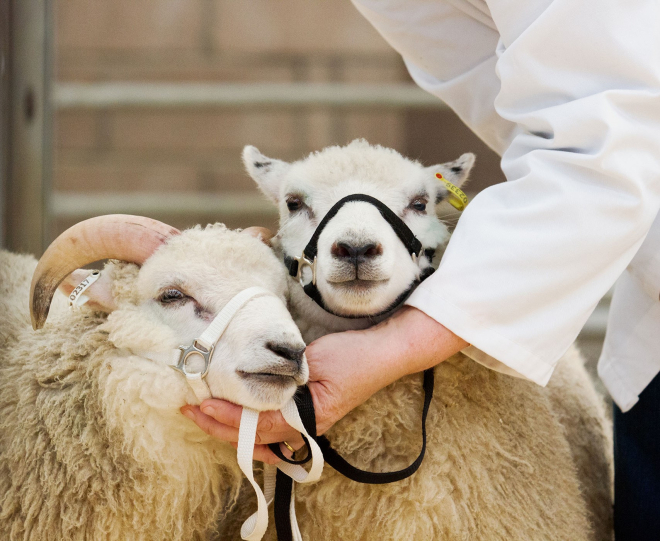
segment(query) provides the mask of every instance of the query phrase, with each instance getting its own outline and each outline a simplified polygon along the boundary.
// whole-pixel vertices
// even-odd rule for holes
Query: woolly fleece
[[[612,538],[612,483],[611,430],[602,399],[596,395],[577,350],[571,349],[560,361],[554,378],[546,388],[487,369],[459,353],[435,368],[435,392],[428,419],[428,444],[426,457],[419,471],[409,479],[389,485],[363,485],[349,480],[328,467],[317,484],[296,487],[296,507],[303,538],[310,540],[364,540],[511,541],[604,540]],[[355,466],[372,471],[392,471],[408,465],[419,452],[422,397],[421,375],[412,375],[387,386],[332,427],[327,435],[336,449]],[[297,281],[290,279],[292,314],[307,341],[340,329],[329,315],[319,313],[318,307],[301,292]],[[405,159],[392,150],[353,144],[346,147],[334,147],[315,153],[299,164],[316,162],[327,175],[333,169],[324,165],[326,160],[336,162],[340,153],[346,160],[360,150],[373,161],[381,157],[383,163]],[[342,320],[342,328],[359,328],[364,321]],[[286,245],[288,233],[285,227],[279,232],[281,244]],[[307,194],[313,198],[314,191],[307,182]],[[343,174],[328,182],[335,186]],[[281,219],[286,222],[286,210],[282,209]],[[384,198],[389,184],[383,183]]]
[[[122,326],[109,324],[106,314],[84,309],[76,313],[65,310],[64,296],[58,293],[47,324],[37,333],[31,329],[27,303],[30,281],[36,262],[33,258],[0,251],[0,540],[62,541],[103,540],[132,541],[205,540],[216,530],[216,521],[233,506],[242,476],[236,464],[235,451],[227,444],[207,436],[179,412],[190,392],[184,379],[170,369],[116,349],[109,336],[112,332],[120,342]],[[229,249],[227,260],[244,261],[244,268],[235,268],[236,286],[259,285],[272,289],[280,298],[285,291],[284,268],[259,240],[218,227],[188,231],[175,238],[180,252],[192,240],[217,254]],[[105,268],[115,282],[113,294],[119,307],[109,319],[131,311],[143,294],[136,286],[140,270],[134,265],[111,261]],[[156,328],[150,329],[148,322],[136,322],[134,328],[123,328],[125,340],[142,336],[146,348],[153,339],[169,339]]]

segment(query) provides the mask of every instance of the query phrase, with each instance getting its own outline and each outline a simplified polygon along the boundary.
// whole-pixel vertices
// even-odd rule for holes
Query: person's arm
[[[653,23],[660,19],[660,4],[639,0],[593,3],[570,0],[489,2],[496,29],[483,22],[474,25],[436,0],[411,1],[355,0],[360,9],[403,56],[416,82],[445,100],[498,152],[508,148],[501,164],[509,182],[489,188],[474,199],[461,218],[438,271],[417,288],[408,302],[441,324],[438,333],[460,350],[460,336],[479,350],[539,384],[546,384],[559,357],[568,348],[598,301],[630,261],[648,231],[660,205],[660,36]],[[341,348],[317,361],[339,383],[342,363],[354,365],[366,361],[353,353],[352,342],[342,335],[324,337],[310,346],[312,372],[316,366],[315,345],[334,342]],[[334,396],[340,405],[323,405],[321,411],[344,411],[341,402],[352,403],[349,390],[346,397]],[[235,412],[218,412],[217,419],[235,426]],[[477,45],[462,62],[463,42],[473,40]],[[279,424],[264,416],[275,429],[262,431],[278,441]],[[372,389],[373,368],[358,383]],[[436,41],[452,53],[444,56],[433,48]],[[316,398],[328,384],[312,383]],[[503,38],[495,56],[497,31]],[[388,367],[404,366],[393,357]],[[436,358],[449,357],[450,347]],[[426,355],[412,350],[413,357]],[[502,87],[497,86],[496,68]]]
[[[345,332],[327,335],[311,343],[305,352],[310,368],[309,386],[315,406],[318,433],[322,434],[336,422],[379,390],[402,377],[435,366],[468,345],[436,321],[414,308],[406,307],[384,322],[367,330]],[[238,439],[238,432],[242,407],[220,400],[205,400],[199,408],[187,406],[181,410],[194,420],[204,431],[218,438],[235,443]],[[273,463],[278,460],[267,447],[267,443],[286,441],[298,448],[303,442],[299,434],[287,425],[279,412],[261,413],[256,440],[255,459]]]
[[[486,354],[541,385],[548,381],[556,363],[575,338],[594,307],[632,259],[660,208],[660,38],[655,21],[660,20],[660,4],[643,0],[594,2],[567,0],[490,0],[487,4],[500,39],[490,56],[486,55],[485,37],[478,41],[483,58],[474,57],[471,64],[461,61],[461,49],[451,47],[452,39],[461,44],[476,37],[452,34],[453,20],[468,24],[454,9],[434,0],[398,1],[354,0],[359,9],[403,56],[415,81],[448,102],[493,148],[504,150],[502,167],[509,182],[486,189],[473,200],[461,218],[437,272],[415,291],[407,302],[428,314]],[[484,92],[492,96],[490,102],[478,102]],[[445,46],[444,53],[436,53],[435,46]],[[501,123],[491,121],[495,112]]]

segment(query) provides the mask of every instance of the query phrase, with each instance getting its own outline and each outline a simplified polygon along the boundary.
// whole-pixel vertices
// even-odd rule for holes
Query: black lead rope
[[[422,416],[422,446],[419,455],[408,467],[392,472],[370,472],[358,469],[343,458],[331,445],[326,436],[317,436],[313,401],[308,386],[300,387],[294,398],[305,429],[320,447],[325,461],[338,472],[356,482],[370,484],[384,484],[396,482],[411,476],[419,469],[425,455],[427,440],[426,422],[434,387],[434,372],[432,368],[425,371],[423,379],[424,401]],[[354,194],[343,198],[332,207],[319,224],[302,254],[302,258],[315,265],[315,261],[318,251],[318,240],[324,228],[336,215],[342,206],[353,201],[367,202],[375,206],[400,239],[414,260],[422,253],[421,243],[400,217],[379,200],[364,194]],[[293,541],[290,517],[290,512],[293,480],[278,469],[276,479],[274,511],[278,541]],[[423,270],[419,278],[385,310],[369,317],[376,317],[394,310],[404,302],[418,284],[434,272],[433,266]],[[354,317],[335,314],[326,306],[318,289],[314,283],[310,282],[303,287],[306,294],[325,310],[341,317]],[[312,459],[308,441],[303,437],[308,450],[307,457],[301,460],[290,459],[282,453],[279,444],[269,444],[270,449],[282,460],[292,464],[303,464]],[[291,276],[299,277],[299,260],[285,255],[285,262]],[[434,249],[426,249],[424,253],[431,264],[435,252]]]
[[[387,472],[370,472],[356,468],[343,458],[331,445],[328,439],[324,436],[316,436],[316,422],[311,394],[307,386],[301,387],[294,398],[298,407],[303,424],[308,433],[317,443],[322,451],[324,460],[339,473],[356,482],[367,484],[386,484],[400,481],[413,475],[420,467],[424,458],[427,444],[426,421],[434,390],[434,371],[433,368],[424,371],[423,379],[424,401],[422,415],[422,446],[419,454],[415,460],[407,467],[397,471]],[[293,541],[289,511],[293,484],[292,479],[278,469],[276,480],[274,515],[278,541]],[[278,444],[269,444],[270,449],[281,459],[292,464],[302,464],[308,461],[311,456],[308,445],[308,456],[302,460],[292,460],[283,455]]]

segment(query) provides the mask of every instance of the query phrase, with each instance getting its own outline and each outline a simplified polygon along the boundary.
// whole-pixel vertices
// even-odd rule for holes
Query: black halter
[[[435,249],[429,248],[422,250],[422,244],[401,218],[382,202],[375,198],[364,194],[352,194],[341,199],[331,208],[318,225],[310,240],[299,257],[293,257],[285,254],[284,262],[289,271],[290,276],[297,278],[307,295],[326,311],[336,316],[350,319],[373,318],[387,314],[402,304],[408,297],[419,283],[435,271],[430,265],[435,253]],[[318,249],[318,240],[323,230],[345,204],[354,201],[365,202],[371,204],[377,208],[382,216],[392,228],[410,254],[415,263],[423,252],[429,262],[429,267],[423,270],[420,275],[393,303],[377,314],[371,314],[367,316],[359,316],[338,314],[330,309],[324,301],[321,294],[316,285],[316,269]],[[312,280],[303,286],[302,271],[306,265],[312,269]]]
[[[424,370],[423,384],[424,394],[424,402],[422,414],[422,446],[418,457],[406,468],[392,472],[370,472],[358,469],[349,463],[333,448],[326,437],[317,435],[313,401],[308,386],[300,387],[294,397],[303,423],[310,436],[317,442],[323,453],[325,461],[337,471],[352,480],[360,483],[375,484],[384,484],[399,481],[413,475],[421,465],[426,451],[426,420],[434,390],[434,369]],[[422,244],[403,221],[395,213],[379,200],[365,194],[354,194],[343,198],[334,205],[319,224],[300,257],[285,256],[284,260],[291,276],[298,278],[306,294],[325,310],[340,317],[353,318],[362,316],[344,316],[333,312],[326,306],[316,285],[316,268],[317,246],[320,235],[331,219],[335,217],[341,207],[351,201],[362,201],[374,205],[392,228],[416,262],[422,252]],[[292,492],[292,479],[278,469],[277,473],[274,512],[278,541],[292,541],[291,525],[289,512]],[[390,306],[380,313],[367,317],[376,317],[392,311],[404,302],[418,284],[434,272],[433,267],[429,265],[411,285]],[[292,464],[303,464],[311,460],[311,451],[303,460],[293,460],[286,457],[281,451],[279,444],[269,444],[270,449],[282,460]],[[304,286],[302,282],[302,270],[306,265],[312,268],[312,281]],[[431,264],[435,252],[434,248],[423,251]],[[308,448],[308,441],[303,437]]]

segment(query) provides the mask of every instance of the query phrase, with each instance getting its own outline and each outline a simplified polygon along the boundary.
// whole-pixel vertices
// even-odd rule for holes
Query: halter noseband
[[[375,317],[384,315],[399,307],[407,298],[419,283],[432,274],[435,269],[430,265],[436,251],[431,248],[423,249],[422,244],[401,218],[382,202],[375,198],[364,194],[353,194],[339,200],[322,219],[300,257],[285,256],[284,261],[291,276],[297,279],[307,295],[326,311],[334,315],[345,318]],[[345,204],[354,201],[366,202],[376,207],[409,252],[413,262],[418,265],[421,253],[429,259],[429,267],[423,269],[419,277],[388,307],[379,313],[368,316],[347,316],[335,313],[327,307],[316,285],[318,241],[323,230]],[[395,482],[407,478],[416,472],[422,463],[426,449],[426,419],[433,394],[434,380],[434,369],[425,370],[423,379],[424,401],[422,416],[422,446],[419,455],[409,466],[398,471],[374,473],[361,470],[348,463],[331,445],[327,437],[316,435],[316,424],[313,401],[308,386],[300,387],[294,398],[299,414],[308,433],[302,436],[306,444],[310,445],[310,440],[315,441],[322,451],[325,460],[338,472],[356,482],[371,484],[382,484]],[[275,505],[274,511],[277,534],[279,541],[300,541],[296,534],[296,525],[292,523],[290,509],[294,508],[294,480],[278,471],[276,478]],[[303,460],[294,460],[286,457],[277,444],[269,444],[270,449],[285,463],[301,466],[311,458],[311,453]],[[305,266],[311,267],[312,280],[305,285],[302,274]]]
[[[387,314],[402,304],[412,292],[418,284],[433,273],[434,269],[430,266],[423,270],[418,278],[414,280],[408,289],[399,295],[392,304],[377,314],[371,314],[367,316],[358,316],[338,314],[329,308],[325,302],[316,284],[318,243],[321,234],[328,224],[345,204],[356,201],[369,203],[378,209],[381,215],[390,226],[409,253],[414,264],[418,265],[420,255],[425,255],[430,263],[434,257],[435,249],[431,248],[423,249],[422,244],[401,218],[381,201],[371,196],[364,194],[352,194],[341,199],[332,207],[320,222],[300,256],[296,257],[285,255],[284,262],[291,276],[297,279],[307,295],[326,311],[336,316],[350,319],[373,318]],[[303,271],[306,266],[312,270],[312,280],[304,285]]]

